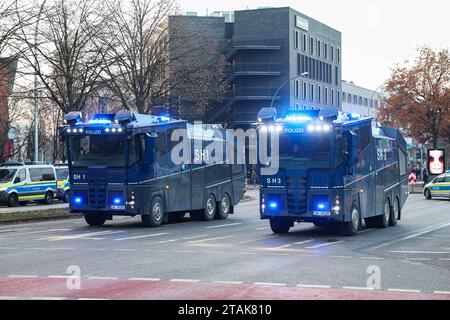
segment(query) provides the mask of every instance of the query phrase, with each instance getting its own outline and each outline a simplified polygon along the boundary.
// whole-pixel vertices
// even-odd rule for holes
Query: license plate
[[[125,210],[125,206],[111,206],[111,210]]]
[[[331,216],[331,212],[324,212],[314,211],[313,214],[315,216],[323,217],[327,217]]]

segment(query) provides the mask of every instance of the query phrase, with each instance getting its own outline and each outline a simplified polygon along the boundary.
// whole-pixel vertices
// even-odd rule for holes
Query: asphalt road
[[[24,206],[17,207],[11,208],[5,205],[0,205],[0,213],[10,213],[25,212],[29,212],[44,211],[54,209],[61,209],[68,208],[69,205],[57,200],[55,200],[55,202],[51,205],[45,205],[38,203],[31,203]]]
[[[398,226],[385,229],[366,229],[355,237],[342,237],[336,231],[307,224],[298,225],[287,235],[273,235],[267,221],[259,221],[257,200],[242,203],[236,209],[236,214],[225,221],[195,222],[186,217],[183,222],[170,224],[154,229],[142,228],[139,217],[116,219],[99,228],[87,227],[83,219],[78,219],[0,226],[0,299],[185,299],[450,299],[450,200],[426,200],[420,195],[411,195],[403,212],[403,219]],[[80,271],[81,280],[74,278]]]

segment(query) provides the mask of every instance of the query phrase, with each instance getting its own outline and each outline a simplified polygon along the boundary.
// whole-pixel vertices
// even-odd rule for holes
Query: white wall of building
[[[368,116],[376,118],[378,114],[378,110],[386,97],[379,91],[364,88],[356,85],[352,82],[347,82],[343,80],[342,83],[342,111],[345,113],[355,113],[359,114],[363,116]]]

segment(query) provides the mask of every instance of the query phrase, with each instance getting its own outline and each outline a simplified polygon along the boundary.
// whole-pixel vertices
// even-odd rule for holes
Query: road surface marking
[[[263,253],[264,255],[275,256],[289,256],[289,254],[285,253]]]
[[[110,299],[93,298],[79,298],[76,300],[81,301],[106,301]]]
[[[157,282],[161,280],[160,278],[131,278],[127,280],[134,281],[146,281]]]
[[[441,258],[438,260],[443,261],[450,261],[450,258]]]
[[[20,299],[19,297],[9,296],[0,296],[0,300],[20,300]]]
[[[25,278],[23,279],[32,278],[38,278],[38,276],[36,275],[9,275],[8,278]]]
[[[337,241],[335,242],[325,243],[312,246],[308,247],[305,248],[307,249],[316,249],[329,246],[345,242],[343,241]]]
[[[294,245],[299,245],[309,243],[315,241],[312,239],[308,240],[302,241],[301,242],[297,242],[289,244],[283,245],[278,247],[272,248],[275,249],[281,249],[290,247]]]
[[[45,230],[29,232],[21,233],[13,233],[11,234],[1,235],[0,238],[14,237],[19,236],[29,235],[38,234],[55,232],[60,231],[71,231],[74,229],[52,229],[48,230]]]
[[[20,229],[16,229],[4,230],[0,230],[0,233],[15,232],[20,231],[31,230],[31,228],[22,228]]]
[[[242,223],[232,223],[230,224],[220,225],[214,226],[204,227],[207,229],[212,229],[226,227],[234,226],[238,225],[242,225]]]
[[[379,249],[393,244],[399,242],[406,240],[407,240],[418,237],[431,232],[445,228],[449,226],[450,226],[450,223],[448,223],[443,225],[441,224],[436,225],[422,229],[423,231],[398,239],[391,241],[375,247],[373,247],[373,250]]]
[[[161,241],[157,242],[145,243],[150,245],[157,244],[164,244],[171,243],[179,241],[179,239],[170,239],[172,240]]]
[[[378,229],[372,228],[368,228],[370,229],[365,229],[361,231],[360,231],[357,233],[362,234],[370,232],[377,230]]]
[[[85,239],[90,238],[87,240],[93,240],[96,236],[105,235],[109,235],[121,233],[123,233],[126,231],[103,231],[99,232],[94,232],[84,233],[72,235],[59,236],[55,236],[43,238],[37,240],[55,241],[74,240]]]
[[[17,250],[20,248],[14,247],[0,247],[0,250]]]
[[[135,252],[138,250],[136,249],[114,249],[114,251],[125,252]]]
[[[255,282],[254,285],[261,286],[276,286],[280,287],[285,286],[287,285],[283,283],[273,283],[259,282]]]
[[[205,242],[217,240],[230,238],[234,236],[224,236],[222,237],[218,237],[205,239],[192,241],[188,241],[188,243],[192,244]]]
[[[244,283],[241,281],[212,281],[212,283],[219,284],[226,284],[239,285]]]
[[[267,225],[266,227],[262,227],[254,229],[254,230],[261,231],[259,230],[264,230],[268,229]]]
[[[298,284],[297,287],[304,288],[317,288],[330,289],[331,287],[332,286],[324,285],[312,285]]]
[[[330,258],[338,258],[347,259],[351,259],[354,257],[348,256],[339,256],[333,255],[335,256],[330,256]]]
[[[116,241],[121,241],[137,239],[153,237],[165,235],[169,234],[167,233],[158,233],[156,234],[151,234],[147,235],[137,236],[123,238],[113,239]]]
[[[200,280],[188,279],[172,279],[168,281],[173,282],[182,282],[193,283],[200,282]]]
[[[402,289],[388,289],[389,292],[396,292],[411,293],[419,293],[422,291],[418,290]]]
[[[439,252],[435,251],[436,252],[428,251],[389,251],[389,253],[398,253],[415,254],[450,254],[450,252],[446,251],[445,252],[443,251]]]
[[[32,300],[45,300],[54,301],[61,300],[65,300],[68,298],[64,297],[31,297],[27,299]]]
[[[266,240],[277,238],[279,238],[279,236],[272,236],[270,237],[262,238],[250,240],[239,242],[237,243],[240,244],[245,244],[255,242]]]
[[[434,294],[437,294],[450,295],[450,292],[448,291],[434,291]]]
[[[116,280],[119,278],[115,277],[110,277],[94,276],[89,276],[91,277],[87,277],[87,279],[92,280]]]
[[[405,260],[412,261],[429,261],[432,259],[426,258],[405,258]]]
[[[70,276],[54,275],[50,275],[52,276],[48,276],[47,278],[54,279],[66,279],[72,277]]]
[[[360,257],[360,259],[367,260],[385,260],[385,258],[373,257]]]
[[[368,287],[353,287],[349,286],[351,287],[343,287],[343,289],[352,290],[374,290],[374,288]]]
[[[192,240],[206,237],[209,235],[205,234],[203,235],[196,236],[190,237],[182,238],[182,240]]]

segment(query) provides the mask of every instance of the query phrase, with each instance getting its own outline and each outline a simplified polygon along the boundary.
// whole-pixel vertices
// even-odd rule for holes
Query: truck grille
[[[106,206],[107,198],[107,175],[106,170],[100,170],[96,169],[98,170],[93,170],[88,173],[89,195],[89,203],[90,207],[98,209],[104,208]]]
[[[296,215],[303,214],[307,213],[307,186],[308,180],[306,172],[289,172],[286,179],[287,185],[287,205],[288,213]]]

